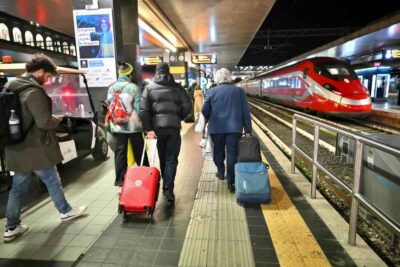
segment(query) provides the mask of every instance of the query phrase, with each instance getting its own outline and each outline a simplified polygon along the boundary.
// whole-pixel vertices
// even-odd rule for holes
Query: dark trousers
[[[128,134],[122,133],[113,133],[115,140],[115,165],[116,181],[123,181],[127,168],[127,157],[128,139],[130,140],[132,145],[134,157],[138,166],[140,163],[143,151],[144,144],[144,140],[141,132],[139,133],[132,133]],[[149,161],[145,152],[143,164],[145,166],[149,166]]]
[[[163,190],[170,189],[174,189],[174,183],[178,162],[178,158],[180,151],[181,144],[181,140],[180,131],[178,130],[175,132],[156,132],[157,136],[157,145],[158,153],[160,161],[160,165],[161,173],[163,181]]]
[[[228,133],[224,134],[210,134],[213,142],[213,160],[215,164],[220,175],[225,175],[225,147],[227,154],[227,182],[233,184],[235,181],[235,173],[234,168],[237,161],[238,153],[238,142],[241,136],[241,133]]]

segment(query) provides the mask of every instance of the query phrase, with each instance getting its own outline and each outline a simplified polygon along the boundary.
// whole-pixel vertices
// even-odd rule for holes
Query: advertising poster
[[[91,87],[107,87],[117,79],[116,72],[115,53],[113,25],[112,9],[99,9],[95,10],[73,10],[76,44],[79,69],[85,71],[88,84]]]

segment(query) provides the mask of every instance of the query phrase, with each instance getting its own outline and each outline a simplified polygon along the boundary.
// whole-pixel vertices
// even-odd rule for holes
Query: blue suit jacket
[[[202,110],[202,113],[208,122],[208,130],[210,134],[233,133],[242,133],[244,128],[246,133],[252,133],[251,119],[246,95],[243,90],[238,87],[228,84],[221,84],[207,91]]]

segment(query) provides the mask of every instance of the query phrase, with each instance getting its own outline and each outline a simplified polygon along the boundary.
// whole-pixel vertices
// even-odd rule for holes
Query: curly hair
[[[43,54],[35,54],[31,60],[26,63],[26,70],[29,74],[36,71],[42,69],[46,72],[54,74],[56,74],[56,66],[50,58]]]

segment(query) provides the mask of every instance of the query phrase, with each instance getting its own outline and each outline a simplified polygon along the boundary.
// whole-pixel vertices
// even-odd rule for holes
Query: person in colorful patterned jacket
[[[127,166],[127,157],[128,139],[130,139],[132,145],[134,157],[139,166],[144,147],[144,141],[142,133],[142,124],[139,115],[139,105],[141,94],[140,88],[135,84],[130,81],[133,73],[133,66],[128,63],[122,63],[119,68],[118,72],[119,76],[117,82],[111,85],[108,90],[107,97],[107,101],[109,108],[106,120],[106,124],[110,133],[112,134],[115,140],[115,173],[116,175],[115,186],[122,186]],[[149,166],[147,155],[145,154],[143,165],[145,166]],[[123,108],[118,109],[116,108],[112,110],[110,107],[119,105]],[[117,119],[122,117],[126,117],[126,121],[119,119],[117,122]],[[117,111],[123,114],[113,116]]]

